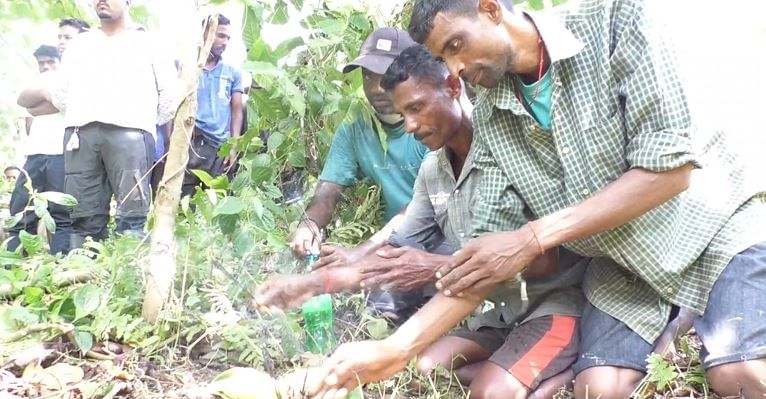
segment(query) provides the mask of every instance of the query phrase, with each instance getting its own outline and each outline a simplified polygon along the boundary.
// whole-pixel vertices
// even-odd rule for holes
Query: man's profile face
[[[59,55],[63,55],[64,52],[68,43],[79,33],[79,29],[73,26],[69,25],[64,25],[59,28],[58,37],[58,49]]]
[[[58,70],[59,60],[57,57],[45,56],[38,56],[37,59],[38,64],[39,72],[42,73],[49,71]]]
[[[129,5],[130,1],[128,0],[94,0],[93,2],[95,11],[100,19],[117,19],[123,17],[125,12]]]
[[[444,83],[439,86],[429,80],[412,77],[396,85],[390,93],[394,109],[403,116],[406,131],[412,134],[432,151],[440,149],[455,136],[462,119],[462,110],[457,99],[461,95],[459,91],[451,93],[448,88],[446,78]]]
[[[382,114],[394,114],[395,112],[389,95],[381,88],[380,83],[383,75],[375,73],[364,68],[362,68],[363,80],[363,90],[369,102],[377,113]]]
[[[215,38],[211,48],[210,53],[216,58],[220,58],[225,50],[230,39],[230,25],[218,25]]]
[[[11,182],[15,181],[18,177],[20,173],[18,169],[6,169],[4,173],[5,180]]]
[[[512,47],[504,29],[487,18],[485,14],[481,12],[476,16],[450,15],[440,11],[434,19],[433,29],[424,43],[436,58],[444,60],[451,74],[463,78],[464,81],[487,88],[496,87],[503,78],[511,61]]]

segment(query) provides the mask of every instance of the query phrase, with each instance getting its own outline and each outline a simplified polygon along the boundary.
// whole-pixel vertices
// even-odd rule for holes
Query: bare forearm
[[[27,112],[34,116],[46,115],[53,114],[60,112],[50,101],[45,101],[33,107],[27,108]]]
[[[541,245],[545,249],[553,248],[563,243],[583,238],[621,226],[666,202],[687,189],[693,165],[689,164],[670,171],[657,173],[642,169],[632,169],[597,193],[590,198],[578,204],[539,219],[531,223]]]
[[[334,183],[320,181],[317,186],[315,193],[306,211],[307,217],[314,221],[321,228],[325,227],[330,221],[332,215],[340,199],[342,191],[344,187]]]
[[[373,235],[368,241],[374,244],[379,245],[386,241],[391,235],[399,226],[404,219],[407,207],[405,206],[390,220],[386,224],[386,225]]]
[[[492,289],[467,293],[462,297],[448,297],[439,293],[430,300],[392,335],[388,339],[394,347],[404,349],[410,358],[421,352],[429,345],[445,334],[474,311],[483,301]]]
[[[235,138],[240,136],[243,129],[243,111],[240,105],[237,109],[232,109],[231,132],[231,137]]]
[[[45,90],[41,89],[27,89],[20,93],[17,99],[17,104],[22,107],[27,108],[31,108],[37,106],[46,101],[50,102],[50,97],[49,93]]]

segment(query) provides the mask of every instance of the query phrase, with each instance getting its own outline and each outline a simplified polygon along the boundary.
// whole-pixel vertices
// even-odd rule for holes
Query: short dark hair
[[[4,169],[4,174],[8,172],[8,171],[17,170],[15,171],[21,172],[20,168],[19,168],[15,166],[9,166]]]
[[[59,23],[59,27],[67,26],[71,26],[79,30],[80,33],[84,32],[90,29],[90,24],[83,20],[75,18],[68,18],[66,19],[62,19]]]
[[[228,18],[221,14],[217,14],[218,25],[230,25],[231,21]],[[210,15],[202,21],[202,26],[206,26],[204,25],[209,22],[213,15]]]
[[[385,91],[390,92],[399,84],[411,78],[416,79],[421,82],[426,81],[438,87],[442,84],[448,71],[445,64],[435,59],[424,45],[420,44],[405,49],[393,62],[389,67],[381,80],[381,86]]]
[[[45,57],[49,57],[59,59],[60,57],[59,53],[56,47],[48,45],[42,45],[36,49],[33,54],[35,58]]]
[[[413,40],[423,44],[433,29],[434,19],[439,12],[451,13],[452,15],[473,16],[477,15],[478,11],[478,0],[417,0],[413,7],[410,22],[408,26],[408,32]],[[513,11],[513,5],[511,0],[497,0],[509,10]]]

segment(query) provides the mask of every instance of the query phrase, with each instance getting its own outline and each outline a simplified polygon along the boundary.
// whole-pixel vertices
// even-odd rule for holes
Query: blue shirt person
[[[238,155],[233,148],[227,157],[218,156],[219,147],[231,137],[240,137],[243,127],[243,113],[242,98],[243,92],[241,72],[235,67],[223,62],[221,58],[230,38],[230,20],[219,13],[216,35],[198,83],[197,97],[198,105],[195,127],[190,150],[187,170],[202,170],[213,176],[218,176],[233,167]],[[195,175],[189,172],[185,176],[182,188],[182,195],[192,195],[200,181]]]
[[[387,151],[382,148],[377,130],[360,115],[354,122],[342,125],[337,130],[318,185],[306,211],[306,216],[300,223],[291,238],[291,247],[297,256],[303,256],[308,253],[318,253],[321,240],[319,232],[328,224],[340,198],[342,190],[353,183],[358,176],[367,177],[380,186],[385,207],[386,222],[398,214],[411,200],[415,181],[421,162],[428,150],[410,134],[405,132],[401,116],[395,113],[389,97],[380,86],[380,81],[386,70],[402,50],[415,44],[406,32],[392,28],[380,28],[371,33],[362,45],[358,58],[344,67],[343,72],[348,73],[360,67],[364,78],[363,89],[380,122],[386,138]],[[337,260],[350,261],[371,248],[359,248],[356,252],[338,248],[326,247],[322,249],[320,264]],[[381,232],[381,237],[388,235]]]

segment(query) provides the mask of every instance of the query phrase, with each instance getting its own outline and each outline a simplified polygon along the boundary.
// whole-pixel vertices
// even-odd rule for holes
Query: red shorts
[[[459,330],[449,335],[460,337],[475,342],[492,353],[488,360],[496,364],[506,370],[530,390],[534,390],[541,382],[566,370],[574,363],[578,355],[579,331],[578,327],[579,317],[570,316],[551,315],[532,319],[514,328],[499,328],[483,327],[476,331],[464,329]]]

